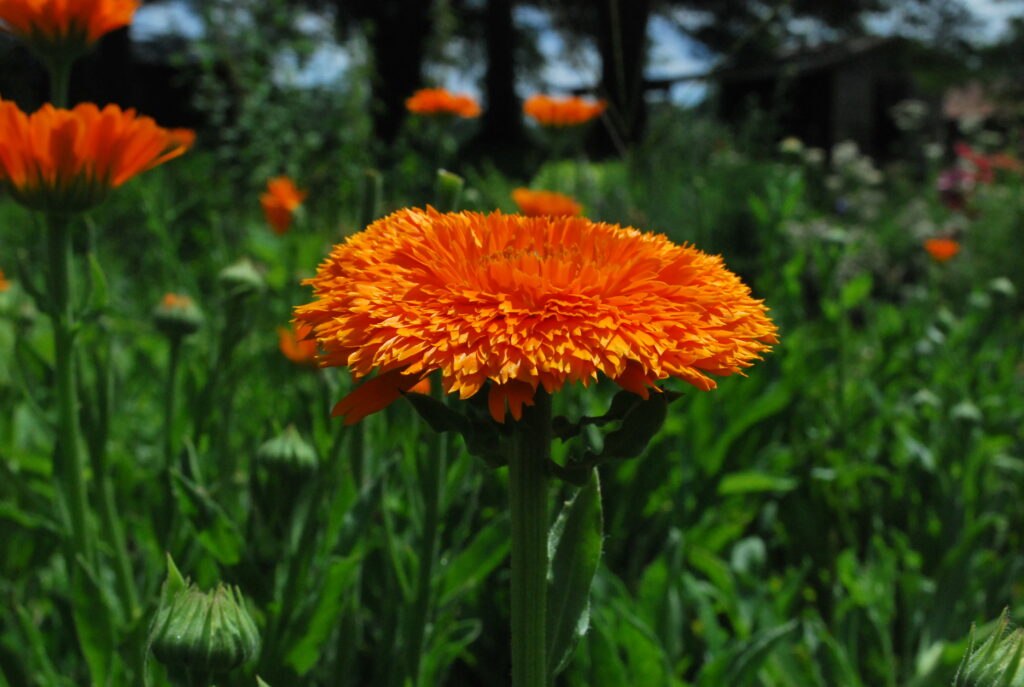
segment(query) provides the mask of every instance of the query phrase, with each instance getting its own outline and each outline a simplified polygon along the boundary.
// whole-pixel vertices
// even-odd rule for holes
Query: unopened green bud
[[[242,297],[261,292],[265,286],[265,280],[249,258],[243,258],[220,270],[218,280],[221,286],[229,297]]]
[[[281,434],[267,441],[258,448],[256,457],[260,464],[273,471],[278,471],[297,476],[311,473],[317,469],[318,461],[314,449],[301,436],[294,425],[290,425]]]
[[[1024,630],[1018,628],[1007,634],[1009,622],[1008,614],[1005,609],[993,632],[981,646],[975,647],[975,628],[972,626],[967,652],[954,679],[953,687],[1024,687]]]
[[[181,337],[197,332],[203,321],[202,313],[192,300],[186,296],[172,293],[166,293],[154,311],[154,321],[157,328],[168,337]]]
[[[184,579],[168,556],[168,575],[162,590],[160,604],[150,628],[149,642],[153,655],[172,671],[186,670],[194,673],[217,674],[229,672],[253,658],[259,652],[260,640],[256,626],[246,609],[243,597],[237,587],[218,585],[214,591],[204,592]]]

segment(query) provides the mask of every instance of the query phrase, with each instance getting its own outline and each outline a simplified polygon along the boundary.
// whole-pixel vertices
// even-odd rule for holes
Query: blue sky
[[[524,98],[536,91],[559,92],[596,83],[599,71],[599,59],[592,45],[583,45],[568,49],[559,33],[549,29],[549,17],[541,10],[526,7],[516,9],[515,22],[539,29],[539,49],[548,61],[539,76],[539,83],[518,83],[517,89]],[[312,36],[322,38],[320,46],[301,68],[294,56],[282,55],[274,76],[278,81],[302,85],[322,84],[338,81],[362,51],[360,45],[340,45],[331,40],[331,23],[309,12],[300,18],[301,29]],[[652,46],[647,75],[654,78],[701,72],[714,65],[665,18],[655,17],[648,26]],[[138,11],[131,27],[133,38],[140,40],[169,31],[190,38],[200,37],[203,25],[184,2],[178,1],[144,6]],[[1011,17],[1024,15],[1024,0],[969,0],[970,7],[982,19],[981,42],[997,38]],[[469,68],[437,66],[428,69],[428,79],[454,90],[480,95],[477,84],[483,65]],[[699,101],[704,96],[704,86],[698,82],[684,82],[674,87],[669,97],[675,102],[686,104]],[[456,58],[460,52],[460,46],[454,43],[449,50]],[[880,19],[876,28],[884,32],[886,23]],[[689,19],[681,13],[676,19],[684,23]],[[453,59],[452,64],[464,64],[464,60]]]

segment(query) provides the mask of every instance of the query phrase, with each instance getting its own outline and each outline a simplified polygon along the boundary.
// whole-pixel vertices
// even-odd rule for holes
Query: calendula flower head
[[[607,103],[603,100],[593,101],[574,96],[560,98],[544,95],[534,95],[526,100],[523,107],[524,113],[545,127],[570,127],[584,124],[599,116],[607,108]]]
[[[933,238],[925,241],[924,246],[929,255],[936,261],[941,263],[948,261],[957,255],[960,251],[960,245],[956,240],[948,238]]]
[[[4,273],[2,269],[0,269],[0,292],[8,291],[11,285],[9,280],[6,279]]]
[[[582,206],[571,197],[557,192],[540,190],[536,191],[525,188],[518,188],[512,191],[513,200],[525,216],[573,216],[582,214]]]
[[[187,130],[161,128],[149,117],[139,116],[131,109],[122,111],[117,105],[109,105],[101,109],[90,103],[80,104],[70,110],[55,108],[47,104],[31,115],[24,114],[13,102],[0,100],[0,183],[6,185],[15,199],[30,208],[62,213],[76,212],[91,208],[105,199],[111,190],[120,186],[134,176],[184,153],[194,143],[194,133]]]
[[[312,329],[307,325],[299,324],[293,328],[278,327],[279,348],[283,355],[296,364],[306,366],[316,366],[317,344],[316,340],[308,337]]]
[[[417,91],[406,100],[406,106],[409,112],[416,114],[429,116],[452,115],[464,118],[475,118],[480,116],[481,110],[475,99],[468,95],[462,94],[455,94],[443,88],[425,88]]]
[[[299,190],[291,179],[285,176],[270,179],[267,183],[267,191],[259,196],[266,220],[277,234],[283,234],[288,232],[294,214],[307,195],[307,191]]]
[[[17,36],[45,60],[71,60],[88,51],[100,37],[109,32],[129,24],[134,13],[142,4],[136,0],[0,0],[0,27]]]
[[[550,393],[571,382],[591,383],[600,373],[645,398],[656,382],[675,376],[707,391],[716,385],[708,374],[728,375],[745,369],[776,341],[776,330],[760,300],[718,258],[660,236],[577,217],[560,218],[466,212],[442,213],[430,208],[401,210],[376,222],[336,247],[311,280],[316,300],[296,309],[296,321],[312,327],[322,350],[321,365],[347,366],[358,379],[377,374],[339,402],[333,411],[349,424],[385,407],[433,371],[441,372],[444,391],[467,399],[486,388],[492,418],[504,422],[507,405],[517,420],[540,386]]]

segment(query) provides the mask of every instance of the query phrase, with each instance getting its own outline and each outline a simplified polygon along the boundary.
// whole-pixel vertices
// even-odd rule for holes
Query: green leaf
[[[845,284],[842,288],[840,294],[840,304],[844,310],[849,310],[855,307],[865,300],[870,295],[873,285],[873,279],[870,273],[865,272],[858,275]]]
[[[179,502],[184,513],[193,514],[192,521],[198,531],[197,540],[221,564],[229,566],[237,564],[245,547],[245,540],[239,528],[218,503],[208,496],[204,490],[180,473],[174,472],[175,483],[183,488],[177,489]]]
[[[698,687],[718,687],[722,685],[733,687],[744,687],[753,683],[764,662],[779,643],[796,633],[799,628],[799,622],[795,619],[777,627],[760,630],[731,650],[717,657],[705,665],[700,674],[697,683]]]
[[[446,605],[467,591],[473,589],[499,565],[509,553],[510,545],[510,532],[508,518],[501,518],[490,523],[477,534],[466,548],[461,551],[444,570],[438,604]]]
[[[111,683],[115,653],[115,634],[113,621],[114,615],[113,606],[107,602],[107,595],[84,561],[79,557],[72,579],[72,613],[79,644],[84,655],[89,669],[92,686],[103,687]]]
[[[88,257],[90,272],[90,290],[89,309],[97,313],[102,312],[109,306],[109,294],[108,283],[104,271],[97,258],[94,252],[89,252]]]
[[[269,685],[257,675],[256,677],[257,683],[257,687],[270,687],[270,685]]]
[[[793,478],[775,475],[754,470],[731,473],[724,477],[719,484],[718,493],[722,495],[727,495],[769,492],[788,492],[796,488],[797,480]]]
[[[305,625],[305,633],[295,641],[287,652],[285,660],[300,676],[304,675],[319,662],[322,644],[328,639],[335,628],[344,609],[343,596],[355,583],[359,569],[360,561],[358,555],[332,561],[312,615]]]
[[[550,566],[547,615],[548,671],[552,678],[566,666],[578,641],[585,633],[589,625],[589,600],[590,588],[600,559],[603,533],[603,521],[598,471],[592,468],[589,482],[563,507],[549,534],[549,547]]]
[[[641,456],[649,443],[660,430],[667,415],[667,407],[672,398],[665,393],[650,393],[649,398],[633,405],[624,416],[621,426],[607,435],[601,457],[627,459]]]

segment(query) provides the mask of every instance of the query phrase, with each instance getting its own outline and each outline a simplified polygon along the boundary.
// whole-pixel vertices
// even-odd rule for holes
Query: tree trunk
[[[647,117],[643,85],[643,75],[647,52],[647,27],[651,12],[651,0],[603,0],[600,11],[597,42],[602,61],[602,95],[609,101],[608,118],[611,124],[611,131],[606,127],[595,127],[592,143],[597,154],[620,153],[640,140],[645,130]]]
[[[515,92],[515,59],[517,39],[512,16],[513,0],[488,0],[485,8],[484,23],[487,64],[484,80],[486,104],[478,137],[478,148],[485,150],[500,168],[510,172],[521,166],[522,152],[525,148],[525,135],[522,121],[521,104]]]

